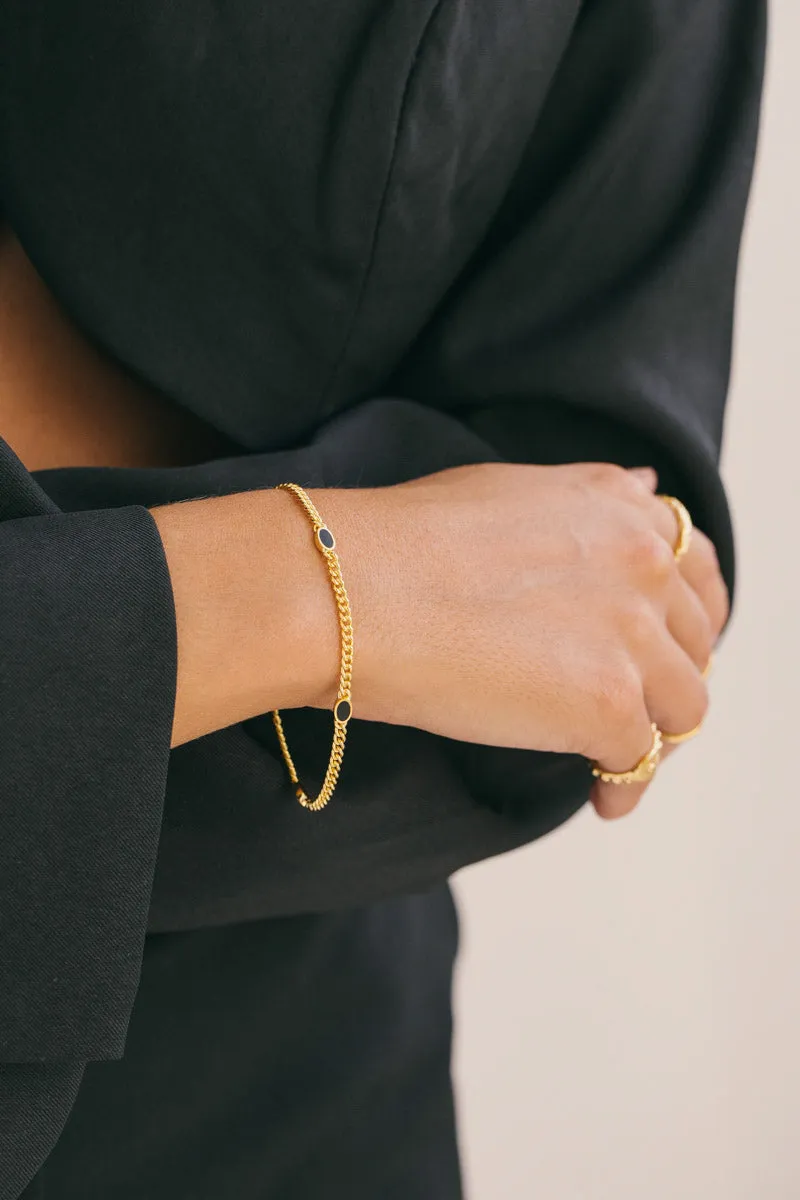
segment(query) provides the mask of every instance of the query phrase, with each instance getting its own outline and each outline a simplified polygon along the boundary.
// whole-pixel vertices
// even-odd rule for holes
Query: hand
[[[343,570],[352,601],[356,634],[354,701],[356,714],[366,719],[414,726],[450,738],[487,744],[581,754],[617,772],[630,768],[651,745],[650,721],[671,732],[687,730],[703,720],[709,699],[701,674],[728,613],[728,601],[712,545],[699,531],[680,566],[674,561],[675,516],[654,494],[655,477],[604,464],[576,464],[554,467],[490,464],[454,469],[388,489],[315,493],[319,506],[336,531]],[[635,805],[643,789],[597,783],[592,798],[603,816],[621,815]]]
[[[715,565],[715,552],[704,534],[693,528],[689,553],[691,557],[681,564],[681,569],[708,605],[716,635],[720,636],[729,613],[727,593],[723,595],[726,602],[723,607],[714,605],[715,579],[715,570],[704,570],[703,562],[708,569]],[[608,821],[626,815],[636,807],[650,784],[627,785],[615,787],[597,780],[589,797],[598,815]],[[664,737],[661,752],[662,763],[679,748],[679,743]],[[707,680],[714,660],[711,653],[703,671],[703,678]],[[693,736],[700,731],[697,726],[693,731],[683,731]],[[655,479],[655,473],[649,468],[644,469]],[[674,533],[679,534],[678,521]]]

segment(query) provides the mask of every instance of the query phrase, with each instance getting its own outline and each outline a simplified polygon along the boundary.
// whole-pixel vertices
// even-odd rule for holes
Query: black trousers
[[[53,1154],[26,1195],[26,1200],[215,1200],[457,1200],[461,1195],[450,1072],[452,968],[457,944],[457,923],[450,890],[442,889],[345,913],[249,923],[217,929],[150,936],[124,1059],[90,1065],[69,1122]]]

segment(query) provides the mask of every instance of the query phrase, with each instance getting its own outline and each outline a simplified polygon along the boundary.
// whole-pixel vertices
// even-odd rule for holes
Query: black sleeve
[[[718,465],[729,370],[736,268],[757,132],[764,40],[763,0],[708,0],[688,6],[668,0],[595,0],[587,5],[503,209],[467,276],[457,283],[393,382],[400,399],[367,400],[330,421],[303,452],[252,460],[250,469],[319,486],[380,485],[458,463],[504,457],[519,461],[599,459],[656,464],[664,488],[682,496],[717,545],[726,579],[734,583],[731,523]],[[307,821],[290,799],[270,720],[262,718],[180,748],[172,757],[166,817],[150,922],[157,929],[362,903],[394,891],[422,888],[469,863],[540,836],[574,813],[587,798],[590,780],[583,760],[448,742],[417,730],[354,722],[337,799],[320,821]],[[313,780],[324,768],[330,732],[326,713],[290,713],[288,729],[296,760]],[[195,469],[204,488],[227,487],[226,464]],[[142,496],[158,483],[153,475],[142,483]],[[209,785],[201,797],[195,788],[198,777]],[[233,829],[230,796],[236,797]]]
[[[3,442],[0,451],[0,776],[2,827],[0,850],[0,1197],[15,1196],[53,1141],[74,1097],[84,1060],[120,1056],[137,984],[164,799],[175,689],[176,643],[172,593],[163,549],[152,517],[144,507],[123,507],[73,515],[60,513]]]
[[[509,193],[468,277],[445,304],[397,378],[405,393],[452,411],[510,458],[546,462],[604,459],[630,465],[651,461],[661,469],[663,489],[679,492],[716,543],[728,583],[733,581],[733,547],[728,510],[718,471],[729,372],[738,251],[754,159],[763,66],[766,8],[764,0],[707,0],[687,5],[670,0],[588,0]]]
[[[735,265],[752,164],[763,49],[762,0],[706,0],[692,5],[589,0],[514,184],[480,254],[396,377],[399,400],[369,400],[329,423],[308,448],[170,471],[46,473],[34,481],[6,448],[0,455],[0,685],[3,830],[0,855],[0,1200],[13,1200],[31,1177],[65,1121],[86,1060],[121,1054],[147,926],[164,929],[362,902],[392,891],[422,887],[469,862],[523,843],[558,823],[581,805],[589,789],[585,765],[576,760],[448,743],[413,730],[355,724],[337,803],[315,820],[291,803],[267,719],[257,719],[168,753],[175,679],[174,617],[167,569],[147,504],[268,485],[289,477],[307,485],[348,486],[389,483],[452,464],[499,457],[535,461],[584,458],[653,459],[716,540],[728,579],[733,576],[730,525],[716,466],[728,372]],[[329,729],[325,713],[291,714],[297,759],[312,773],[324,763]],[[354,449],[366,437],[372,451],[368,465]]]
[[[26,1187],[56,1143],[77,1096],[83,1075],[83,1065],[79,1063],[48,1062],[0,1064],[0,1197],[4,1200],[15,1200],[22,1195],[25,1200],[42,1200],[41,1177]]]

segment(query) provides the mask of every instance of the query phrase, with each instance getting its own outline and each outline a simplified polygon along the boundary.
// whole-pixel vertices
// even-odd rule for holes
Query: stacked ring
[[[622,785],[651,782],[660,762],[664,744],[677,745],[689,741],[699,733],[702,727],[702,722],[684,733],[672,734],[661,731],[655,724],[651,724],[652,740],[650,748],[630,770],[622,772],[612,772],[605,769],[597,762],[592,763],[592,775],[604,782]],[[668,506],[675,516],[678,524],[678,533],[673,552],[676,562],[680,562],[689,550],[693,532],[693,521],[687,507],[678,498],[661,493],[658,498]],[[701,675],[705,680],[713,668],[713,653]]]
[[[678,534],[674,549],[674,556],[677,563],[688,553],[691,542],[693,530],[693,521],[687,508],[680,500],[673,496],[661,494],[657,497],[668,506],[675,516],[678,523]]]
[[[598,762],[592,763],[592,775],[606,783],[625,785],[637,783],[647,783],[651,781],[660,762],[663,745],[662,735],[656,724],[651,724],[652,743],[649,749],[630,770],[622,772],[614,772],[606,770]]]
[[[703,722],[701,722],[693,728],[683,733],[677,734],[672,734],[662,731],[662,739],[665,744],[674,745],[679,745],[692,739],[702,730]]]

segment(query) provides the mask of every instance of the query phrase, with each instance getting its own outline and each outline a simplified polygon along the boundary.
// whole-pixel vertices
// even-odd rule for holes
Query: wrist
[[[409,552],[409,525],[399,486],[367,489],[318,489],[308,493],[336,540],[336,548],[351,610],[354,634],[353,705],[355,716],[374,721],[394,720],[395,716],[390,699],[403,675],[412,648],[407,643],[413,623],[411,618],[418,605],[418,581],[414,565],[420,545],[412,556]],[[339,658],[339,629],[332,596],[330,617],[336,636],[336,673],[315,704],[319,707],[332,707],[337,695]]]
[[[165,548],[175,602],[178,648],[178,671],[173,746],[275,709],[318,704],[335,689],[339,658],[336,610],[324,563],[311,542],[309,525],[285,493],[265,490],[163,506],[151,510]]]
[[[242,542],[236,564],[245,589],[253,598],[253,618],[246,637],[246,653],[261,678],[262,697],[257,711],[285,708],[328,706],[335,699],[340,659],[340,636],[336,605],[325,563],[314,543],[312,526],[295,499],[285,492],[273,489],[238,496],[242,523]],[[263,703],[268,691],[269,703]]]

